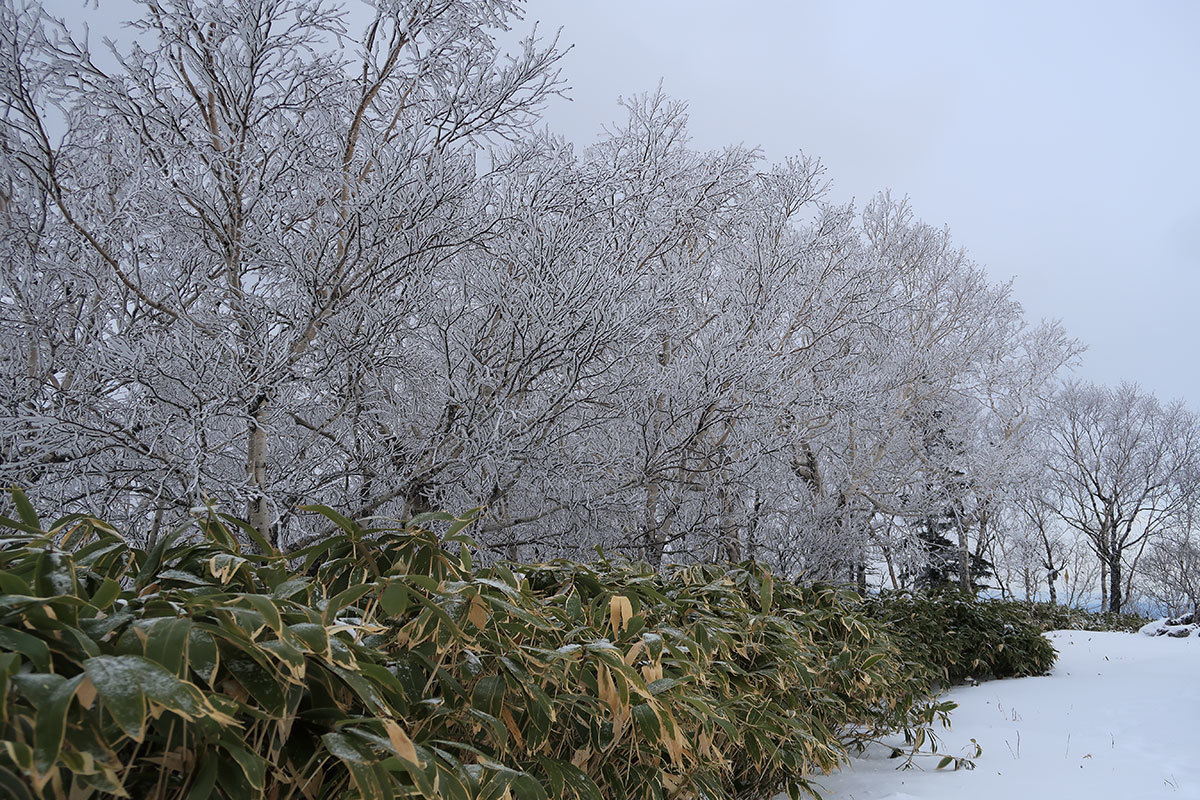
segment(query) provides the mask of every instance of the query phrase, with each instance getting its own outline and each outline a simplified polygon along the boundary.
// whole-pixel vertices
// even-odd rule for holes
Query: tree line
[[[476,535],[490,556],[535,559],[605,550],[659,562],[760,558],[797,577],[890,582],[1058,586],[1076,540],[1091,548],[1106,606],[1119,610],[1140,576],[1156,575],[1179,589],[1175,557],[1190,552],[1194,417],[1181,403],[1165,407],[1136,389],[1062,383],[1083,348],[1055,322],[1027,322],[1008,284],[995,284],[945,230],[920,221],[906,201],[883,192],[861,208],[830,200],[829,176],[811,154],[767,164],[754,148],[695,149],[688,137],[686,105],[656,92],[624,101],[614,124],[582,151],[538,126],[541,106],[563,90],[558,43],[531,33],[513,48],[502,43],[523,15],[515,0],[418,0],[372,4],[364,20],[318,1],[144,3],[130,41],[101,55],[38,5],[4,5],[0,27],[4,100],[0,259],[0,482],[30,488],[42,506],[98,511],[147,543],[215,497],[276,545],[295,548],[328,532],[298,506],[320,501],[353,516],[407,517],[426,510],[484,508]]]

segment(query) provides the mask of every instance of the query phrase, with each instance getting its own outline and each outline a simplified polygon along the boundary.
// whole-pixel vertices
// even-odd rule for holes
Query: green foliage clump
[[[982,599],[954,588],[929,593],[887,592],[865,601],[866,613],[892,629],[918,679],[946,685],[973,679],[1000,678],[1043,675],[1053,666],[1056,652],[1020,606],[1008,602]]]
[[[1045,602],[1019,601],[1006,601],[1009,606],[1023,614],[1030,623],[1042,632],[1056,630],[1076,630],[1122,632],[1136,632],[1151,620],[1136,614],[1126,613],[1099,613],[1073,607]]]
[[[928,701],[931,684],[912,668],[911,654],[844,589],[789,584],[757,565],[697,566],[656,573],[644,565],[610,562],[476,567],[462,531],[471,520],[438,514],[372,529],[316,506],[341,532],[292,556],[275,552],[241,521],[210,511],[146,549],[129,546],[113,528],[95,518],[73,515],[45,528],[19,492],[20,520],[0,519],[10,532],[0,544],[0,791],[11,798],[199,798],[523,800],[527,798],[758,798],[783,789],[796,798],[809,790],[808,777],[837,767],[851,746],[902,729],[918,747],[953,705]]]

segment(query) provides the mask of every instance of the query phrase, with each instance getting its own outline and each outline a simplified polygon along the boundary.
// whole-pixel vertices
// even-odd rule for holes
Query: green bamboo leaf
[[[93,761],[91,767],[94,771],[90,772],[75,770],[73,777],[75,784],[81,794],[88,789],[119,798],[129,798],[130,794],[123,785],[117,772],[107,763]]]
[[[424,768],[419,768],[403,759],[392,756],[383,759],[378,766],[388,772],[406,772],[413,783],[420,797],[435,800],[440,797],[438,793],[441,774],[429,751],[418,746],[417,751],[421,761],[430,765]],[[449,758],[449,754],[444,751],[438,751],[445,758]],[[392,783],[392,779],[387,778],[385,785]],[[407,796],[414,796],[409,789]]]
[[[120,728],[134,741],[141,742],[144,737],[146,718],[146,699],[137,679],[125,665],[123,660],[134,656],[102,656],[84,661],[84,670],[93,683],[106,709]]]
[[[5,740],[0,742],[0,746],[3,746],[10,759],[20,768],[28,773],[33,770],[33,751],[31,747],[21,742]]]
[[[233,623],[223,620],[221,626],[243,640],[245,645],[252,646],[266,630],[270,627],[266,618],[255,609],[236,605],[237,599],[231,603],[224,605],[223,610],[229,613],[233,619]]]
[[[194,684],[181,680],[158,663],[136,655],[94,657],[84,661],[84,668],[113,717],[127,734],[136,741],[141,741],[145,735],[146,698],[189,721],[204,717],[223,725],[239,726],[236,720],[213,707]]]
[[[209,800],[213,795],[218,773],[218,759],[211,753],[201,760],[198,770],[192,775],[190,788],[184,800]]]
[[[212,687],[215,682],[219,665],[219,651],[215,640],[212,635],[208,632],[192,626],[188,633],[188,663],[190,668],[203,680]]]
[[[360,662],[358,672],[367,680],[373,683],[380,690],[379,697],[390,699],[401,699],[406,691],[404,686],[396,675],[391,672],[388,668],[379,664]]]
[[[46,643],[34,635],[5,626],[0,628],[0,649],[17,652],[26,657],[39,672],[50,672],[50,656],[49,649]]]
[[[575,622],[581,620],[583,614],[582,609],[582,604],[578,592],[572,592],[567,599],[566,604],[566,610],[571,620]]]
[[[0,698],[9,698],[9,684],[11,679],[17,672],[23,661],[18,653],[0,653]],[[9,707],[7,703],[0,702],[0,727],[7,723]]]
[[[224,800],[261,800],[262,795],[254,790],[238,762],[231,758],[221,757],[217,762],[217,778],[216,782],[218,791],[213,793]]]
[[[292,598],[299,593],[312,585],[310,580],[305,577],[301,576],[291,578],[284,581],[274,588],[270,596],[276,599],[287,599]]]
[[[340,678],[359,698],[371,712],[383,716],[394,716],[395,711],[390,706],[386,699],[371,682],[358,673],[329,662],[325,668]]]
[[[84,675],[78,675],[68,681],[56,675],[57,684],[43,701],[37,705],[34,739],[34,768],[37,773],[45,774],[57,763],[65,734],[67,715],[76,690],[84,679]]]
[[[267,764],[266,760],[257,754],[246,749],[228,737],[222,737],[219,742],[220,747],[228,753],[240,769],[246,780],[255,793],[260,793],[264,791],[266,780]]]
[[[466,528],[475,523],[483,509],[479,507],[470,510],[461,517],[456,518],[448,528],[446,534],[446,538],[455,537]]]
[[[888,656],[886,652],[881,652],[879,653],[872,654],[865,658],[861,666],[863,670],[869,669]]]
[[[566,778],[561,768],[560,762],[554,759],[543,757],[539,757],[538,762],[542,770],[546,774],[550,795],[557,798],[565,797]]]
[[[774,593],[774,581],[769,575],[761,582],[760,595],[760,606],[763,613],[769,613],[773,605]]]
[[[506,689],[506,682],[502,676],[492,675],[483,678],[477,682],[472,692],[472,706],[476,709],[484,712],[495,718],[500,716]]]
[[[45,536],[44,532],[38,527],[30,526],[24,522],[12,519],[6,516],[0,515],[0,526],[35,536]]]
[[[105,577],[101,584],[92,595],[89,602],[97,609],[103,611],[108,609],[119,596],[121,592],[121,586],[119,582],[109,577]]]
[[[286,704],[282,684],[286,684],[286,679],[279,675],[270,663],[262,664],[246,650],[223,659],[224,668],[246,689],[252,704],[279,718],[285,713]],[[257,653],[258,647],[254,646],[254,654],[266,660],[266,656]]]
[[[362,597],[375,589],[375,584],[364,583],[350,587],[329,599],[323,612],[323,619],[326,624],[332,624],[337,618],[337,614],[344,608],[353,604]]]
[[[42,526],[40,520],[32,504],[24,492],[17,488],[11,488],[10,494],[19,516],[23,524],[35,530],[42,531]]]
[[[48,532],[53,535],[57,535],[61,533],[60,546],[63,550],[74,551],[80,549],[89,536],[94,535],[102,536],[106,534],[111,535],[115,533],[114,529],[106,523],[91,515],[79,513],[71,513],[57,519],[50,525]]]
[[[684,681],[672,678],[663,678],[654,681],[647,685],[647,689],[651,694],[656,696],[676,687],[684,684]]]
[[[509,597],[515,600],[520,600],[521,596],[520,591],[513,586],[517,584],[515,578],[507,582],[486,577],[476,577],[473,582],[477,584],[488,586],[499,590]],[[507,576],[511,577],[511,571]]]
[[[363,533],[362,528],[359,524],[329,507],[321,504],[299,506],[299,510],[318,513],[330,520],[348,536],[354,540],[360,539]]]
[[[112,579],[121,580],[135,566],[134,553],[125,543],[114,536],[108,536],[74,552],[74,560],[78,567],[88,569]]]
[[[647,704],[640,704],[633,707],[632,714],[635,727],[640,735],[650,744],[657,744],[661,739],[661,725],[658,715],[652,707]]]
[[[185,667],[188,662],[188,648],[192,624],[188,618],[161,618],[153,621],[146,631],[145,654],[147,658],[161,665],[170,672],[180,677],[185,677]]]
[[[258,594],[243,594],[238,597],[238,602],[244,602],[256,610],[263,618],[268,626],[276,633],[280,633],[283,628],[282,616],[275,602],[269,597]]]
[[[176,569],[165,569],[159,571],[157,574],[159,582],[175,588],[172,584],[181,584],[187,587],[195,586],[200,587],[213,585],[211,580],[199,576],[194,573],[188,571]]]
[[[572,764],[559,761],[556,766],[562,777],[564,785],[571,795],[582,800],[605,800],[596,783],[584,772]],[[545,764],[549,759],[539,760]],[[556,794],[553,796],[567,796],[565,794],[561,795]]]
[[[310,652],[317,655],[328,657],[330,650],[330,644],[327,629],[322,625],[306,622],[293,624],[288,626],[288,632],[307,647]]]
[[[401,581],[390,581],[380,595],[380,606],[389,617],[401,617],[408,608],[408,590]]]
[[[521,774],[512,779],[512,793],[522,800],[550,800],[550,795],[546,795],[546,787],[542,786],[541,782],[531,775]]]
[[[342,762],[348,770],[363,800],[391,800],[391,793],[380,780],[380,775],[371,767],[379,760],[372,755],[365,753],[348,735],[330,732],[321,737],[328,751]]]
[[[218,512],[217,517],[225,523],[233,525],[247,535],[263,555],[278,555],[279,551],[262,536],[260,532],[244,520],[226,513]]]
[[[70,558],[58,551],[47,549],[39,553],[35,563],[33,579],[33,585],[38,595],[44,598],[50,598],[60,596],[75,596],[77,588],[73,564]]]
[[[218,553],[208,560],[208,570],[223,586],[228,584],[235,578],[239,571],[249,563],[246,559],[232,553]]]
[[[290,558],[304,558],[300,572],[309,573],[317,563],[324,563],[330,550],[338,546],[339,541],[336,537],[331,538],[318,542],[289,554]]]
[[[306,671],[306,663],[304,655],[299,649],[282,640],[272,640],[260,643],[260,648],[264,651],[272,654],[287,670],[287,675],[293,683],[302,684]]]
[[[440,764],[434,764],[436,772],[435,784],[439,797],[447,800],[474,800],[469,788],[454,771]],[[526,795],[518,794],[515,795],[523,800],[527,797],[534,798],[539,796],[532,794]],[[544,793],[540,797],[544,798]]]
[[[5,570],[0,570],[0,594],[26,596],[32,596],[33,590],[29,582],[12,572]],[[0,551],[3,551],[6,547],[21,548],[25,546],[24,542],[10,544],[0,539]]]
[[[180,526],[163,535],[147,553],[135,579],[135,585],[139,590],[157,581],[157,574],[161,567],[163,557],[167,550],[172,547],[188,530],[187,526]]]
[[[31,792],[27,782],[3,766],[0,766],[0,795],[11,800],[36,800]]]

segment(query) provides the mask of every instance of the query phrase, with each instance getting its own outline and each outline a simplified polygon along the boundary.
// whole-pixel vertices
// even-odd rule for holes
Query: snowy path
[[[948,693],[960,706],[952,715],[953,730],[943,732],[941,752],[963,755],[972,736],[984,749],[974,771],[934,772],[935,760],[922,759],[925,770],[897,771],[882,749],[870,751],[843,772],[821,780],[826,800],[1099,800],[1200,799],[1200,639],[1153,638],[1137,634],[1061,631],[1047,634],[1061,655],[1051,676],[988,682]]]

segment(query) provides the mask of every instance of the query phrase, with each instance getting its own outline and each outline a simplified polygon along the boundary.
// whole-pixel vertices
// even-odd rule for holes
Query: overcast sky
[[[773,161],[801,151],[822,158],[834,183],[834,199],[864,202],[882,188],[910,197],[915,211],[929,223],[949,226],[956,240],[999,281],[1011,280],[1030,318],[1057,318],[1090,347],[1079,374],[1104,383],[1131,379],[1163,398],[1184,397],[1200,408],[1200,314],[1195,306],[1200,285],[1200,1],[1115,2],[1007,0],[1003,2],[850,2],[647,0],[531,0],[526,23],[538,20],[547,35],[561,28],[563,44],[574,46],[564,62],[572,100],[554,103],[545,115],[548,126],[583,146],[619,114],[616,98],[653,90],[661,80],[666,93],[689,102],[694,145],[705,148],[741,143],[756,145]],[[129,15],[129,0],[102,0],[92,14],[94,35],[110,32],[113,19]],[[79,16],[82,0],[49,0],[52,12]]]
[[[738,142],[761,146],[769,160],[802,151],[822,158],[834,183],[835,199],[864,202],[883,187],[910,196],[915,211],[929,223],[949,226],[956,240],[999,281],[1011,280],[1030,318],[1057,318],[1089,347],[1080,374],[1103,383],[1133,380],[1164,398],[1184,397],[1200,408],[1200,66],[1200,2],[913,2],[726,2],[605,0],[601,2],[531,1],[527,16],[574,46],[564,63],[573,102],[555,104],[546,116],[549,125],[583,144],[617,115],[616,97],[653,90],[661,78],[665,92],[688,102],[695,145],[711,148]]]

